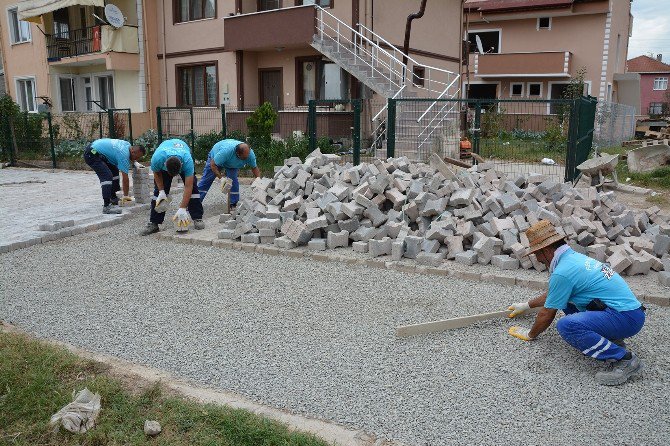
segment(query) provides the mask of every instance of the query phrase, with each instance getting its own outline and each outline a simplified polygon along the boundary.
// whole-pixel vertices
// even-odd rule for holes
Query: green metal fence
[[[0,116],[0,159],[13,165],[20,164],[43,167],[46,161],[55,169],[59,160],[80,158],[86,145],[96,139],[104,137],[125,139],[133,143],[132,117],[130,109],[110,109],[105,111],[88,113],[73,113],[53,114],[49,112],[37,114],[28,113]]]
[[[494,164],[499,171],[510,174],[539,173],[571,181],[577,176],[576,166],[579,160],[586,159],[590,150],[590,141],[587,136],[593,132],[595,103],[593,98],[569,100],[421,99],[410,98],[406,99],[389,99],[386,118],[386,157],[406,156],[412,160],[427,161],[432,153],[437,153],[441,156],[476,163],[470,153],[477,155]],[[466,145],[471,145],[471,150],[463,149]]]

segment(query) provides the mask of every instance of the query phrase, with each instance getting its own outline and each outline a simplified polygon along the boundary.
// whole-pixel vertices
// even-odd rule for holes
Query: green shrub
[[[193,155],[194,159],[204,161],[207,159],[209,152],[215,144],[224,138],[223,133],[221,132],[211,132],[198,136],[195,140],[195,144],[193,148]]]
[[[249,143],[254,147],[265,147],[269,148],[271,144],[271,138],[272,132],[277,121],[278,115],[269,102],[266,102],[253,112],[246,120],[249,133]]]

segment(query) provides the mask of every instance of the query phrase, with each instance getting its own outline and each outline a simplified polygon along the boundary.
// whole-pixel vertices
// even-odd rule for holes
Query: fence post
[[[102,139],[103,137],[103,132],[102,117],[102,113],[104,113],[100,111],[98,112],[99,130],[99,138]]]
[[[129,134],[129,138],[131,145],[134,143],[133,137],[132,122],[131,110],[129,108],[128,110],[128,122]]]
[[[194,124],[194,118],[193,107],[190,107],[190,130],[191,150],[193,151],[195,147],[195,143]]]
[[[361,139],[361,99],[356,99],[351,102],[353,102],[354,115],[353,130],[353,165],[360,165]]]
[[[310,153],[316,150],[316,133],[316,100],[309,100],[308,105],[308,129],[309,145],[309,149]]]
[[[47,112],[47,117],[49,136],[50,146],[52,161],[52,167],[55,169],[57,166],[55,148],[54,141],[54,137],[51,112]]]
[[[577,156],[577,143],[579,132],[579,118],[581,99],[572,99],[570,107],[570,114],[567,145],[566,164],[564,179],[565,182],[570,182],[574,179],[576,168],[575,163]]]
[[[472,136],[473,140],[472,145],[472,152],[478,155],[480,154],[481,121],[481,117],[482,105],[478,100],[475,104],[475,111],[473,128],[472,130],[473,134]],[[473,159],[473,164],[477,164],[477,159]]]
[[[221,114],[222,126],[222,130],[221,132],[224,139],[228,138],[227,137],[227,125],[226,112],[226,108],[225,104],[221,104]]]
[[[387,158],[391,158],[395,157],[396,129],[396,112],[397,100],[392,98],[388,98],[387,119]]]
[[[118,136],[116,136],[116,131],[114,123],[114,113],[113,109],[108,109],[107,112],[108,117],[109,135],[110,138],[114,139]]]
[[[161,112],[161,108],[160,106],[156,108],[157,126],[158,140],[158,144],[162,143],[163,141],[162,123]]]

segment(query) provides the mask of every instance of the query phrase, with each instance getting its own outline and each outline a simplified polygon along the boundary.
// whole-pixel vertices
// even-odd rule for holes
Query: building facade
[[[629,0],[467,0],[464,5],[466,28],[465,35],[470,44],[470,51],[467,74],[462,82],[468,97],[510,99],[560,99],[569,83],[581,70],[584,74],[585,93],[597,97],[600,101],[619,102],[620,92],[630,80],[624,76],[628,44],[632,26],[632,19]]]
[[[663,63],[661,54],[654,58],[644,55],[632,59],[627,61],[627,71],[631,73],[637,73],[640,77],[640,91],[641,113],[644,115],[670,115],[670,90],[668,83],[670,76],[670,64]]]

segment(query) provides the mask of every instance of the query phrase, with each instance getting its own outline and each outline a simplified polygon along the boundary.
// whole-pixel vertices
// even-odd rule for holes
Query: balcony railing
[[[63,58],[102,52],[110,50],[104,48],[105,40],[103,36],[108,33],[133,32],[137,38],[137,30],[135,26],[127,25],[117,31],[106,25],[98,25],[89,27],[65,31],[46,36],[47,52],[47,57],[49,61],[57,61]],[[118,48],[114,51],[136,53],[138,49],[134,48]]]

